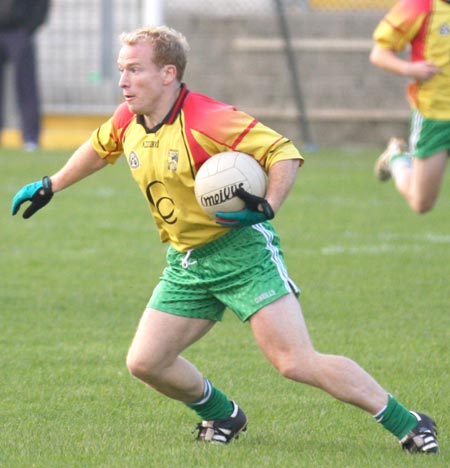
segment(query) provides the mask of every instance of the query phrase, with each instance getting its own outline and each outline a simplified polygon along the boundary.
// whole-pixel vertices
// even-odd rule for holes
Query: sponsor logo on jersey
[[[140,163],[139,164],[139,159],[137,155],[133,150],[128,157],[130,167],[133,169],[135,169],[139,167]]]
[[[178,150],[169,150],[168,157],[168,170],[175,171],[177,170],[178,164],[179,154]]]
[[[159,146],[159,140],[155,141],[151,140],[153,141],[144,141],[143,143],[143,147],[146,148],[158,148]]]

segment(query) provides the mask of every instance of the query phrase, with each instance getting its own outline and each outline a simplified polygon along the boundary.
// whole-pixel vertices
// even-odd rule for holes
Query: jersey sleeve
[[[303,162],[303,158],[292,142],[274,130],[266,126],[245,112],[239,111],[235,107],[211,100],[205,96],[197,95],[185,103],[184,110],[186,114],[186,131],[190,149],[197,164],[201,165],[205,157],[224,151],[238,151],[249,154],[259,161],[266,171],[277,161],[288,159],[296,159]]]
[[[292,159],[299,160],[301,165],[304,160],[295,145],[291,141],[274,130],[266,126],[259,121],[255,121],[256,123],[242,139],[235,150],[253,155],[267,171],[275,163],[279,161]]]
[[[403,51],[406,47],[417,34],[427,16],[429,0],[399,0],[391,9],[378,25],[373,34],[373,39],[380,47],[398,52]]]
[[[99,155],[103,159],[110,163],[114,164],[123,152],[123,142],[124,134],[128,126],[135,116],[128,109],[127,104],[123,104],[117,108],[112,117],[95,130],[91,136],[91,143],[94,149]]]

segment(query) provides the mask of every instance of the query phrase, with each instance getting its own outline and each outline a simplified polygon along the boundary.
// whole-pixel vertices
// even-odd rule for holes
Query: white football
[[[227,212],[240,211],[245,207],[244,203],[239,197],[235,196],[235,192],[238,188],[242,188],[252,194],[257,196],[264,197],[266,192],[266,185],[267,181],[265,172],[256,160],[247,154],[239,152],[230,151],[216,154],[204,162],[197,173],[195,180],[195,193],[198,203],[209,216],[214,217],[215,213],[220,211]]]

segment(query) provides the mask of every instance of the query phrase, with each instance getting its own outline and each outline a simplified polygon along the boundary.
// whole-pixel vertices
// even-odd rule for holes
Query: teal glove
[[[234,212],[217,212],[215,220],[217,223],[223,226],[236,228],[253,225],[268,220],[273,219],[275,214],[271,206],[264,198],[251,194],[243,189],[241,188],[236,190],[235,195],[242,199],[247,207],[240,211]],[[263,211],[258,211],[260,206]]]
[[[242,210],[237,212],[218,212],[214,215],[216,216],[215,221],[219,224],[223,226],[236,228],[239,227],[249,226],[255,224],[260,223],[266,220],[264,213],[260,212],[256,212],[246,208]]]
[[[13,199],[11,210],[12,216],[16,215],[23,203],[27,201],[31,201],[31,203],[23,213],[23,218],[27,219],[33,215],[34,213],[48,204],[53,196],[52,185],[49,177],[45,176],[42,180],[31,183],[21,188],[16,194]]]

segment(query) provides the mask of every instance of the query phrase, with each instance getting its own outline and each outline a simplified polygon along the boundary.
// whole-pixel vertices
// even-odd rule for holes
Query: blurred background
[[[105,0],[53,0],[49,17],[37,35],[39,73],[44,115],[41,143],[44,148],[74,147],[86,139],[94,128],[109,116],[121,100],[116,63],[120,33],[145,25],[164,23],[182,32],[188,39],[191,49],[185,80],[189,88],[236,106],[289,137],[300,147],[332,147],[355,145],[383,146],[390,136],[407,134],[409,112],[405,94],[406,81],[377,69],[369,63],[369,52],[372,44],[371,35],[376,25],[394,1],[390,0]],[[12,82],[13,77],[11,72],[7,84],[7,127],[3,134],[3,145],[13,147],[20,144]]]

